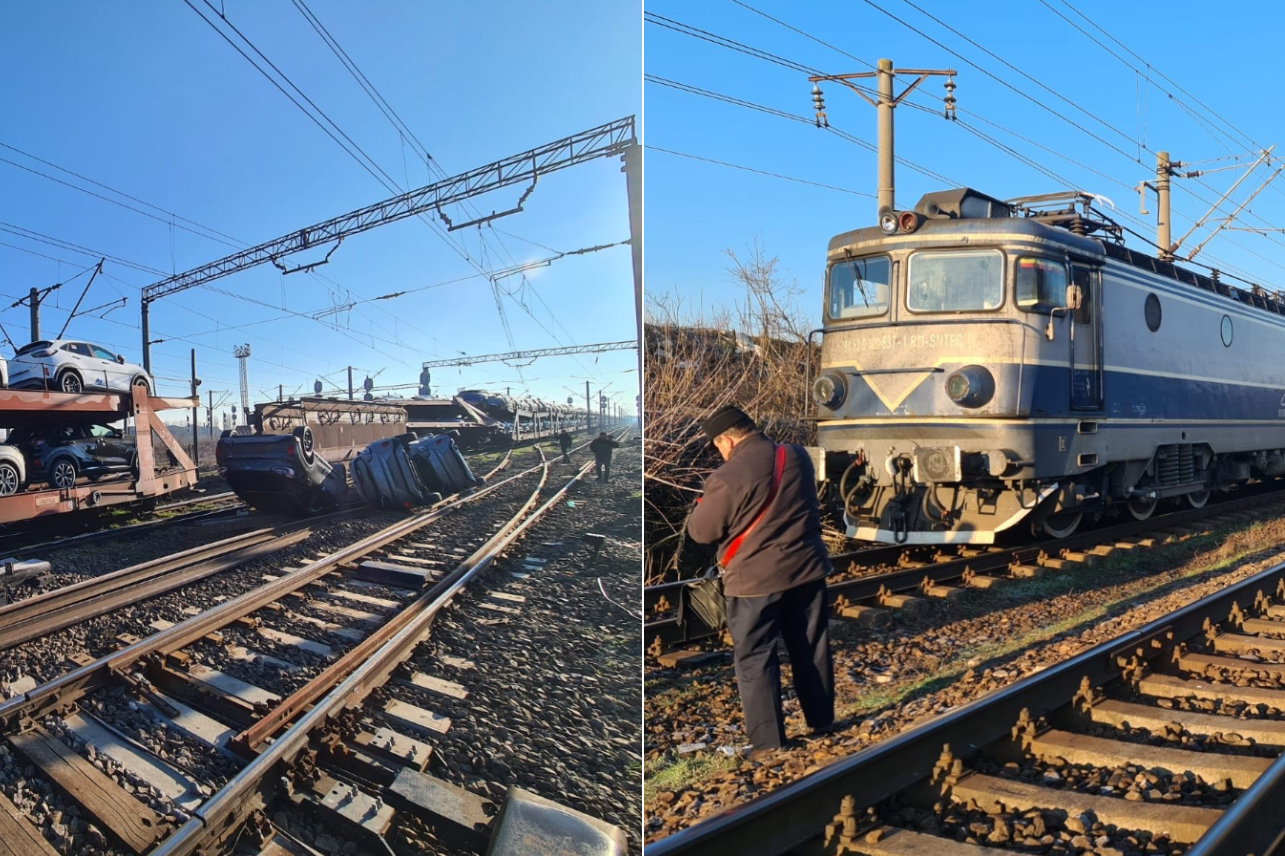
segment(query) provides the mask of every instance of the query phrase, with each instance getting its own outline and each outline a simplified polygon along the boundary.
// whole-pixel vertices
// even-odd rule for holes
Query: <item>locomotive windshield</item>
[[[1026,311],[1046,312],[1065,303],[1067,276],[1066,266],[1063,262],[1031,257],[1022,257],[1017,260],[1015,279],[1015,293],[1018,306]]]
[[[971,250],[973,251],[923,252],[913,254],[910,259],[908,281],[907,306],[911,311],[932,312],[983,311],[998,308],[1003,301],[1003,254],[998,250]]]
[[[829,276],[829,314],[831,318],[856,318],[880,315],[887,311],[890,297],[891,265],[888,256],[879,256],[838,263],[831,268]]]

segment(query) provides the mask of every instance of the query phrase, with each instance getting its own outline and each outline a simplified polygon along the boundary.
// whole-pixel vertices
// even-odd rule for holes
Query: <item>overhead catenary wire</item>
[[[410,142],[418,157],[422,157],[430,173],[445,179],[447,174],[443,166],[436,161],[428,150],[373,83],[303,0],[292,0],[293,4],[331,52],[340,62],[392,126],[404,143]],[[475,218],[480,218],[481,214],[470,201],[464,200],[461,206]],[[511,263],[517,265],[517,260],[497,235],[496,241]],[[484,255],[487,251],[486,234],[479,229],[477,235],[480,250]],[[497,308],[507,331],[508,323],[502,305],[497,302]],[[560,320],[546,305],[546,309],[557,325],[565,330]]]
[[[816,125],[814,119],[783,111],[760,104],[647,73],[644,77],[645,81],[757,111],[810,126]],[[896,162],[937,181],[955,185],[960,183],[903,157],[897,155]],[[876,145],[831,125],[823,129],[845,140],[873,152],[877,151]]]
[[[327,115],[283,72],[243,33],[214,7],[210,0],[203,0],[204,4],[221,20],[259,57],[292,89],[328,123],[341,136],[352,144],[352,150],[344,145],[335,134],[330,132],[320,120],[310,112],[295,98],[291,96],[281,84],[233,41],[215,22],[212,18],[208,17],[189,0],[183,1],[226,41],[231,45],[265,77],[273,83],[275,87],[288,97],[291,102],[309,117],[315,124],[327,131],[328,136],[338,144],[368,172],[389,190],[393,191],[398,188],[397,183],[358,145]],[[429,218],[419,214],[419,219],[447,243],[466,261],[481,273],[490,273],[469,252],[436,223]],[[500,313],[502,322],[507,326],[507,319],[503,318],[503,306],[497,304]],[[359,70],[348,69],[356,76],[364,77]],[[430,158],[427,162],[431,168],[438,165]],[[332,43],[338,44],[331,36],[327,41],[328,45]],[[325,28],[318,28],[318,35],[322,34]],[[317,18],[313,15],[310,19],[310,23]],[[347,62],[344,67],[349,67]],[[370,89],[375,89],[371,84]],[[337,50],[342,51],[342,47]]]
[[[876,198],[874,194],[868,193],[768,171],[706,157],[664,148],[647,143],[644,147],[649,150],[744,171],[833,191],[869,198]]]
[[[1026,156],[1022,155],[1010,147],[1003,144],[991,137],[970,126],[965,122],[955,122],[968,131],[984,141],[998,148],[1005,153],[1016,158],[1023,163],[1047,176],[1052,177],[1070,187],[1074,187],[1075,183],[1056,174]],[[873,67],[869,62],[815,36],[761,11],[741,0],[731,0],[737,5],[768,19],[787,29],[805,37],[812,41],[869,67]],[[1128,184],[1059,153],[1051,150],[1047,147],[1019,135],[1003,126],[985,119],[977,114],[972,112],[973,117],[986,122],[993,127],[1022,139],[1029,143],[1058,155],[1082,168],[1088,169],[1092,172],[1105,178],[1121,186],[1131,190],[1137,186]],[[1240,243],[1223,236],[1223,238],[1233,245],[1274,265],[1281,266],[1277,262],[1262,256]],[[943,45],[895,16],[885,12],[896,20],[944,49],[950,50]],[[807,65],[780,57],[776,58],[782,61],[775,64],[779,65],[783,63],[808,69]],[[936,113],[935,110],[913,102],[907,101],[907,105],[920,110]],[[1228,270],[1237,270],[1249,277],[1247,272],[1225,262],[1219,262],[1224,266],[1219,269]],[[1214,204],[1208,199],[1197,194],[1188,187],[1182,188],[1207,204]],[[759,53],[766,53],[745,45],[749,50],[740,52],[755,56]],[[1144,226],[1148,225],[1123,212],[1117,212],[1117,216],[1124,216]],[[1185,217],[1189,220],[1195,219],[1179,210],[1174,209],[1174,213]],[[1223,206],[1230,203],[1225,202],[1215,205],[1216,210],[1223,211]],[[1002,83],[1015,91],[1021,92],[1011,85],[1001,80]],[[954,54],[959,58],[977,67],[961,55]],[[719,40],[729,41],[720,36],[711,33]],[[993,77],[995,76],[989,72],[984,72]],[[1254,216],[1251,211],[1251,215],[1261,220],[1256,214]],[[740,106],[750,106],[748,103]],[[1210,259],[1215,257],[1207,255]],[[715,40],[713,44],[719,44]],[[703,41],[710,41],[708,38]],[[1027,94],[1025,97],[1030,98]],[[1269,235],[1269,239],[1273,238]]]

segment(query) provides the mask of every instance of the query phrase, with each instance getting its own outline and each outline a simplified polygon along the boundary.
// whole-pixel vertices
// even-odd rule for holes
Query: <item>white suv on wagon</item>
[[[57,339],[33,342],[21,348],[9,362],[9,387],[14,388],[34,388],[51,389],[72,393],[86,391],[130,391],[135,382],[141,380],[152,393],[155,389],[154,379],[141,367],[125,361],[123,357],[100,346],[81,341]]]

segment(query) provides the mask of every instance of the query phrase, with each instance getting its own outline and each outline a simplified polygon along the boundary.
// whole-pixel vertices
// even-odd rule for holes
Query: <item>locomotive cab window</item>
[[[887,256],[879,256],[837,263],[829,271],[829,316],[836,319],[869,317],[885,313],[888,309],[891,291],[891,263]]]
[[[921,252],[911,255],[907,283],[907,307],[913,312],[953,312],[984,311],[996,309],[1003,303],[1003,255],[998,249],[942,252]]]
[[[1035,257],[1025,256],[1018,258],[1015,269],[1015,292],[1018,308],[1028,311],[1048,313],[1051,309],[1065,305],[1066,300],[1067,270],[1064,262]]]

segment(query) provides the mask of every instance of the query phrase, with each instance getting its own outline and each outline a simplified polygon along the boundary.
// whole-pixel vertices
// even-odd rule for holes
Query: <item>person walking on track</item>
[[[718,559],[726,600],[728,626],[734,645],[734,667],[753,758],[783,747],[787,741],[783,717],[777,639],[784,641],[793,671],[793,682],[806,722],[814,734],[833,730],[834,714],[833,668],[828,638],[828,611],[825,578],[832,569],[823,539],[813,463],[801,446],[775,443],[756,428],[750,417],[736,406],[718,409],[705,420],[701,428],[726,461],[705,480],[703,497],[688,518],[687,532],[696,543],[719,544]]]
[[[564,463],[570,463],[569,453],[571,449],[572,441],[571,435],[564,429],[557,437]]]
[[[609,482],[612,451],[619,447],[619,443],[609,437],[606,432],[601,432],[590,444],[590,449],[593,453],[595,458],[595,471],[598,482]]]

